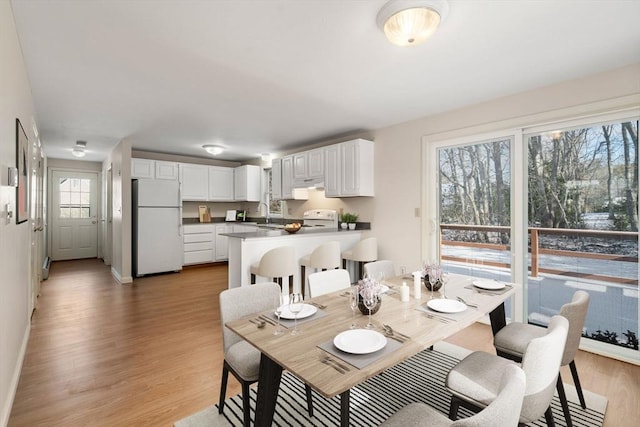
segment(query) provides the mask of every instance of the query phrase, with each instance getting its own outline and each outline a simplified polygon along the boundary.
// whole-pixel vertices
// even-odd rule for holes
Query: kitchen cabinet
[[[226,261],[228,258],[228,237],[220,234],[225,233],[230,233],[234,232],[234,226],[227,224],[217,224],[215,227],[215,261]]]
[[[216,226],[213,224],[194,224],[192,225],[183,225],[183,232],[184,265],[214,262],[216,254],[215,251],[215,236]]]
[[[281,180],[282,188],[282,199],[288,200],[293,199],[293,156],[286,156],[282,158]]]
[[[340,144],[340,197],[369,196],[374,196],[374,149],[373,142],[360,139],[344,142]]]
[[[131,178],[138,179],[143,179],[147,178],[149,179],[153,179],[155,174],[155,161],[153,160],[133,158],[131,160]]]
[[[161,161],[145,159],[133,158],[131,160],[131,177],[135,179],[150,179],[173,180],[178,180],[178,163],[166,161]]]
[[[252,201],[256,202],[261,200],[261,167],[254,165],[243,165],[234,169],[234,197],[235,201]]]
[[[155,179],[179,181],[179,164],[174,162],[162,161],[155,161]]]
[[[340,197],[341,182],[340,177],[341,173],[340,154],[340,144],[336,144],[325,147],[325,166],[324,171],[325,197]]]
[[[294,187],[306,187],[315,183],[322,182],[324,175],[324,148],[316,149],[302,152],[293,155],[293,173]]]
[[[208,201],[234,201],[234,168],[215,166],[209,166],[208,171]]]
[[[188,164],[180,163],[180,176],[182,200],[191,201],[207,201],[209,196],[209,166],[203,165]]]

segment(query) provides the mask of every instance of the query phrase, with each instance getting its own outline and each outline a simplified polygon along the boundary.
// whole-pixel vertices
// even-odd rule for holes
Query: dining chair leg
[[[307,406],[309,417],[313,417],[313,407],[312,394],[311,387],[307,384],[305,384],[305,389],[307,402]]]
[[[243,408],[244,424],[243,422],[244,427],[250,427],[251,423],[250,412],[250,393],[249,382],[244,382],[243,380],[242,385],[242,392]]]
[[[586,404],[581,386],[577,371],[576,366],[574,361],[570,361],[569,365],[572,375],[574,383],[574,385],[578,394],[579,400],[582,408],[586,410]]]
[[[550,405],[545,412],[545,419],[548,427],[555,427],[555,424],[553,415],[552,410]]]
[[[568,405],[564,388],[560,374],[558,374],[557,383],[557,389],[560,402],[562,407],[566,422],[566,427],[572,427],[572,423],[571,416]]]
[[[219,414],[222,414],[223,412],[227,386],[228,376],[229,372],[227,368],[226,363],[223,363],[223,369],[221,381],[221,385],[219,402],[219,406],[218,410]]]
[[[341,393],[340,398],[340,414],[341,418],[340,423],[341,427],[349,427],[350,423],[350,390],[346,390],[345,392]]]
[[[250,277],[250,282],[251,284],[255,284],[256,282],[256,276],[255,274],[251,274]]]
[[[448,416],[450,420],[454,421],[457,419],[457,415],[460,404],[460,400],[453,396],[452,396],[450,404],[450,407]]]
[[[293,293],[294,289],[294,276],[292,275],[290,276],[289,277],[289,289],[290,293]],[[304,300],[304,287],[302,287],[301,292],[300,290]]]

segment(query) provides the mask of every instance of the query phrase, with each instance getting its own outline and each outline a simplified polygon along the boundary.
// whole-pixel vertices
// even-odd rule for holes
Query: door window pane
[[[550,317],[558,312],[560,306],[569,301],[576,290],[581,289],[589,292],[591,298],[583,335],[590,338],[637,350],[638,316],[638,121],[613,123],[528,135],[528,208],[530,249],[528,293],[528,322],[546,325]]]
[[[59,217],[67,219],[85,219],[91,217],[91,211],[90,206],[91,200],[90,179],[60,178],[59,183]]]

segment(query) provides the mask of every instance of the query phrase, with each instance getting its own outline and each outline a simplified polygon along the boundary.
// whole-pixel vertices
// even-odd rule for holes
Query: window
[[[58,187],[59,195],[59,217],[66,219],[85,219],[91,217],[91,191],[90,187],[91,181],[88,179],[66,178],[60,178]]]
[[[267,200],[265,200],[269,207],[269,216],[274,217],[282,217],[282,200],[274,200],[272,196],[272,169],[264,169],[266,176],[266,180],[268,188],[267,189],[266,196]]]

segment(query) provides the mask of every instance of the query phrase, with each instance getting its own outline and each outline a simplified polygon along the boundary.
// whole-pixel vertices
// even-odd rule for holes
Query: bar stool
[[[290,246],[282,246],[268,251],[264,254],[258,263],[255,263],[250,266],[251,284],[256,284],[256,276],[271,278],[280,285],[281,289],[283,285],[283,277],[289,277],[289,293],[293,293],[294,281],[294,276],[297,268],[294,248]]]
[[[346,269],[347,260],[348,261],[358,262],[357,275],[357,281],[362,277],[363,264],[368,262],[377,261],[377,239],[374,237],[370,237],[362,240],[355,244],[352,249],[342,252],[343,268]]]
[[[313,250],[311,254],[305,256],[300,259],[301,271],[301,291],[304,296],[305,289],[306,277],[305,273],[307,266],[315,269],[326,270],[339,268],[341,256],[340,249],[340,243],[336,241],[330,241],[322,244]]]

